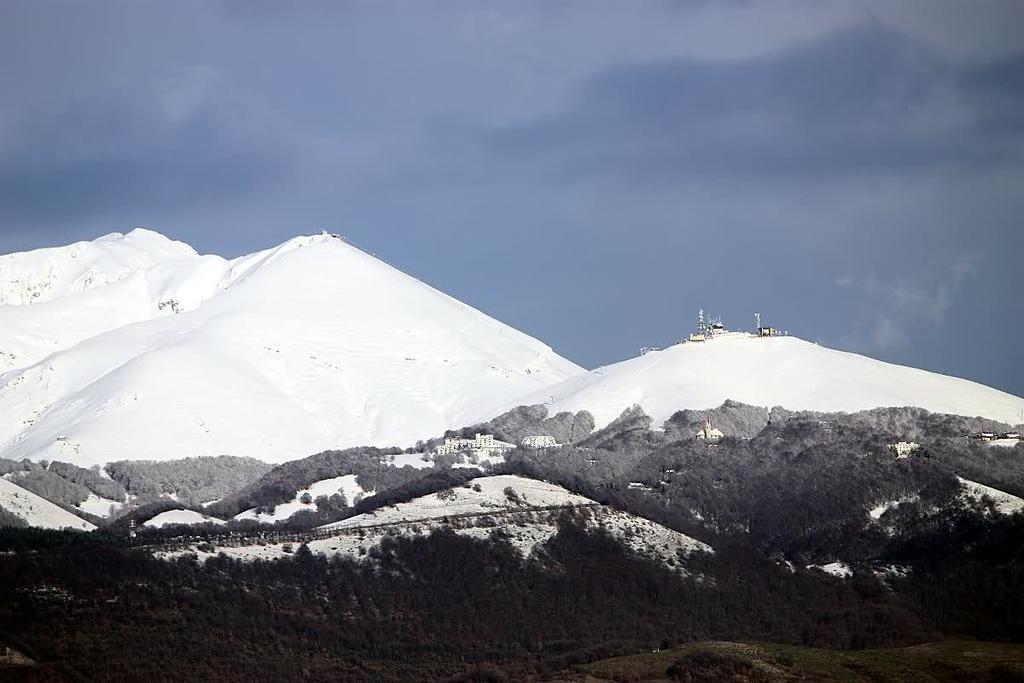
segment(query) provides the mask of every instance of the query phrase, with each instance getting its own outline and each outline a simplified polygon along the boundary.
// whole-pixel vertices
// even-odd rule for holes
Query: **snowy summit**
[[[741,332],[728,332],[699,343],[682,343],[572,377],[560,383],[516,400],[517,404],[546,403],[550,412],[590,410],[599,428],[619,416],[623,410],[638,403],[658,426],[680,409],[713,409],[728,399],[751,405],[826,412],[852,412],[874,408],[914,406],[938,413],[985,417],[1014,425],[1024,405],[1022,398],[967,380],[876,360],[865,356],[829,348],[791,336],[763,337]]]
[[[231,260],[197,254],[193,249],[152,232],[139,230],[66,247],[0,257],[0,278],[6,281],[7,302],[0,311],[0,456],[58,459],[84,465],[122,459],[161,459],[229,453],[281,462],[331,448],[359,445],[404,444],[466,423],[482,409],[494,409],[518,396],[583,372],[547,346],[406,275],[332,235],[298,237],[272,249]]]

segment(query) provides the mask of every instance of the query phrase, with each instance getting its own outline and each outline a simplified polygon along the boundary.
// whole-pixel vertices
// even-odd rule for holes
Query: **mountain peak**
[[[32,306],[0,306],[0,365],[0,421],[0,456],[59,459],[85,465],[119,459],[160,459],[236,453],[279,462],[327,449],[359,445],[404,445],[469,423],[474,415],[583,371],[542,343],[442,293],[330,234],[297,236],[274,248],[230,260],[215,256],[197,256],[152,231],[140,230],[46,253],[60,274],[71,264],[91,263],[61,278]],[[124,253],[148,253],[159,245],[164,260],[149,256],[129,268]],[[51,265],[45,262],[34,269],[45,276]]]
[[[631,405],[638,404],[660,425],[679,409],[711,409],[730,399],[751,405],[826,412],[850,412],[880,407],[918,406],[933,412],[994,419],[1004,423],[1015,423],[1024,399],[971,381],[877,360],[862,355],[836,350],[793,336],[762,337],[734,331],[700,342],[686,342],[577,375],[533,395],[519,398],[516,403],[545,403],[551,412],[590,410],[598,427],[605,426]]]

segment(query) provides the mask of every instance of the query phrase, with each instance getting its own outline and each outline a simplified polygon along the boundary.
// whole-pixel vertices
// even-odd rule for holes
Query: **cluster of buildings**
[[[433,452],[434,455],[443,455],[461,452],[472,452],[479,456],[488,457],[501,454],[516,447],[514,444],[498,440],[492,434],[476,433],[473,438],[451,437],[446,437],[441,445],[437,446]],[[559,445],[553,436],[547,435],[532,435],[522,438],[520,445],[530,448],[541,449],[558,447]]]
[[[540,449],[558,447],[559,445],[553,436],[547,435],[531,435],[524,437],[521,441],[521,445],[525,447]]]
[[[464,451],[471,451],[479,455],[488,456],[500,454],[515,447],[514,445],[495,439],[493,435],[477,433],[472,439],[457,437],[445,437],[444,442],[434,450],[434,455],[444,455]]]
[[[897,459],[906,458],[922,449],[919,443],[913,442],[901,441],[896,443],[887,445],[887,447],[890,452],[894,453]]]
[[[690,342],[703,342],[718,334],[725,332],[724,324],[720,318],[712,318],[705,320],[704,309],[699,309],[698,314],[698,323],[696,332],[689,335],[685,341]]]
[[[696,330],[677,343],[690,343],[694,342],[701,343],[727,331],[721,318],[716,316],[705,316],[704,309],[698,309]],[[760,314],[755,313],[755,326],[752,334],[757,337],[772,337],[788,335],[788,332],[761,323]],[[658,346],[645,346],[640,348],[640,356],[661,350]]]
[[[710,317],[706,319],[704,309],[699,309],[698,314],[698,322],[696,332],[689,334],[684,342],[703,342],[727,331],[720,317]],[[753,334],[758,337],[773,337],[788,334],[774,327],[762,325],[760,314],[755,312],[755,325]]]
[[[980,432],[972,435],[972,438],[984,441],[1009,440],[1020,440],[1020,432],[1015,431],[1001,433],[993,432]]]

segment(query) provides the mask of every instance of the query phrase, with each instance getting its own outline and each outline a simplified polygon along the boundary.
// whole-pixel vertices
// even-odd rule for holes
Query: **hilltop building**
[[[920,450],[920,443],[900,441],[896,443],[887,445],[887,448],[896,455],[898,459],[906,458]]]
[[[472,439],[457,437],[445,437],[444,442],[434,450],[434,455],[442,455],[465,451],[472,451],[480,455],[491,455],[501,453],[514,448],[514,445],[495,439],[493,435],[477,433]]]
[[[695,438],[698,440],[702,440],[708,443],[718,443],[724,436],[723,432],[711,426],[710,419],[706,418],[704,427],[696,433]]]

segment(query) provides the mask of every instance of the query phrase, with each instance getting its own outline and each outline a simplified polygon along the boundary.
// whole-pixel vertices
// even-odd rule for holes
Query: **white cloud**
[[[927,282],[916,281],[904,277],[892,280],[883,280],[873,273],[857,277],[847,275],[836,278],[834,285],[860,295],[873,309],[869,338],[870,345],[875,349],[885,351],[901,348],[909,344],[914,329],[921,324],[942,325],[946,322],[946,315],[956,294],[975,272],[982,257],[980,252],[971,252],[963,254],[951,265],[937,273],[937,281]]]

